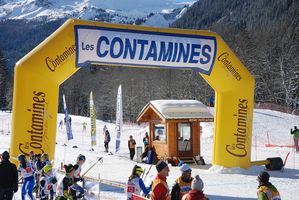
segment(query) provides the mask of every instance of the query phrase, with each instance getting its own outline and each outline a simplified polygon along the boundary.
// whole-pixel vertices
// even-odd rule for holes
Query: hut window
[[[191,124],[189,123],[178,123],[178,150],[181,151],[190,151],[191,149]]]
[[[154,131],[154,140],[162,141],[166,141],[165,125],[163,124],[155,124]]]

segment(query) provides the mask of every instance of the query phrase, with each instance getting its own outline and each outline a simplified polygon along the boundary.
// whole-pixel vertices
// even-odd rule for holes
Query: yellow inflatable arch
[[[215,125],[212,164],[227,167],[239,167],[246,168],[250,167],[252,125],[254,94],[254,79],[218,34],[206,31],[172,29],[125,25],[120,25],[89,21],[70,19],[61,26],[61,27],[24,57],[16,63],[14,78],[13,111],[12,122],[12,134],[10,148],[12,157],[16,158],[21,153],[28,155],[30,150],[39,153],[47,152],[52,160],[54,159],[55,151],[57,115],[58,105],[59,85],[76,72],[79,68],[89,64],[97,64],[111,66],[124,66],[164,68],[191,68],[200,74],[216,92],[215,105]]]

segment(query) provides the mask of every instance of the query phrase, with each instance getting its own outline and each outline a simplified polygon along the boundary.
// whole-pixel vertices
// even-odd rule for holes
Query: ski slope
[[[124,124],[123,131],[121,138],[121,146],[120,153],[111,155],[104,152],[103,131],[102,131],[105,124],[111,134],[110,151],[114,153],[115,149],[115,136],[116,138],[115,124],[103,122],[97,119],[97,146],[93,147],[95,151],[90,151],[90,119],[85,117],[75,116],[71,116],[74,139],[67,142],[66,129],[64,125],[62,128],[57,128],[56,151],[54,163],[54,167],[59,167],[61,163],[74,163],[79,153],[86,155],[87,160],[83,167],[83,172],[99,157],[103,157],[103,164],[98,164],[87,173],[88,177],[95,179],[101,178],[107,182],[112,181],[117,185],[124,185],[132,169],[136,162],[129,159],[129,152],[127,148],[127,141],[131,134],[136,140],[138,146],[142,146],[142,138],[148,129],[147,124],[143,124],[139,126],[136,124]],[[289,151],[290,153],[284,172],[276,171],[269,171],[271,176],[270,180],[279,190],[283,200],[294,200],[299,199],[298,195],[299,181],[299,154],[294,152],[294,148],[281,148],[281,147],[269,148],[264,145],[268,143],[267,133],[271,143],[282,145],[293,145],[293,140],[289,130],[295,126],[299,126],[299,116],[292,115],[274,111],[258,109],[260,110],[254,110],[251,161],[262,160],[271,157],[280,157],[284,158]],[[231,168],[224,168],[220,166],[211,166],[214,123],[202,123],[203,129],[203,133],[201,137],[201,151],[207,165],[203,167],[192,165],[192,175],[199,174],[204,182],[204,193],[212,200],[251,200],[256,199],[257,182],[256,177],[259,172],[264,169],[264,166],[253,166],[249,169]],[[10,129],[11,125],[11,113],[5,112],[0,112],[0,153],[9,148],[11,133]],[[125,200],[126,196],[121,189],[107,185],[101,185],[101,190],[100,194],[101,199],[110,199]],[[170,187],[173,185],[175,178],[179,176],[180,172],[178,167],[170,167],[170,173],[167,180]],[[99,185],[95,182],[88,182],[87,185],[91,193],[97,195],[99,192]],[[152,167],[147,176],[145,182],[149,183],[155,176],[156,172],[155,167]],[[63,114],[58,114],[58,118],[57,127],[60,120],[65,118]],[[150,165],[142,164],[138,164],[148,171]],[[86,132],[83,131],[83,122],[88,123]],[[20,190],[15,196],[16,200],[21,199]],[[94,195],[89,199],[96,199]],[[71,148],[76,145],[79,148]]]

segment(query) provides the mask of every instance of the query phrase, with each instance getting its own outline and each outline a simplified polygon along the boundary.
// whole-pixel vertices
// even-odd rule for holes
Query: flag
[[[65,96],[63,93],[63,101],[65,116],[65,120],[67,135],[68,140],[74,139],[73,138],[72,130],[71,125],[71,119],[68,113],[67,107],[66,105]]]
[[[93,94],[91,90],[90,95],[90,112],[91,128],[91,146],[95,146],[96,144],[96,118],[94,110],[94,107]]]
[[[121,84],[118,89],[117,99],[116,108],[116,148],[115,152],[117,153],[119,151],[120,147],[120,139],[122,130],[123,118],[122,100],[122,91]]]

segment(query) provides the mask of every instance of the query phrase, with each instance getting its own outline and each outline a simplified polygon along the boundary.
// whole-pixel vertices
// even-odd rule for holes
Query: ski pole
[[[151,165],[144,177],[144,182],[151,169],[153,165]]]
[[[102,162],[101,163],[103,162],[103,157],[99,157],[101,158],[97,158],[99,159],[87,169],[81,176],[82,177],[84,177],[98,162]]]

